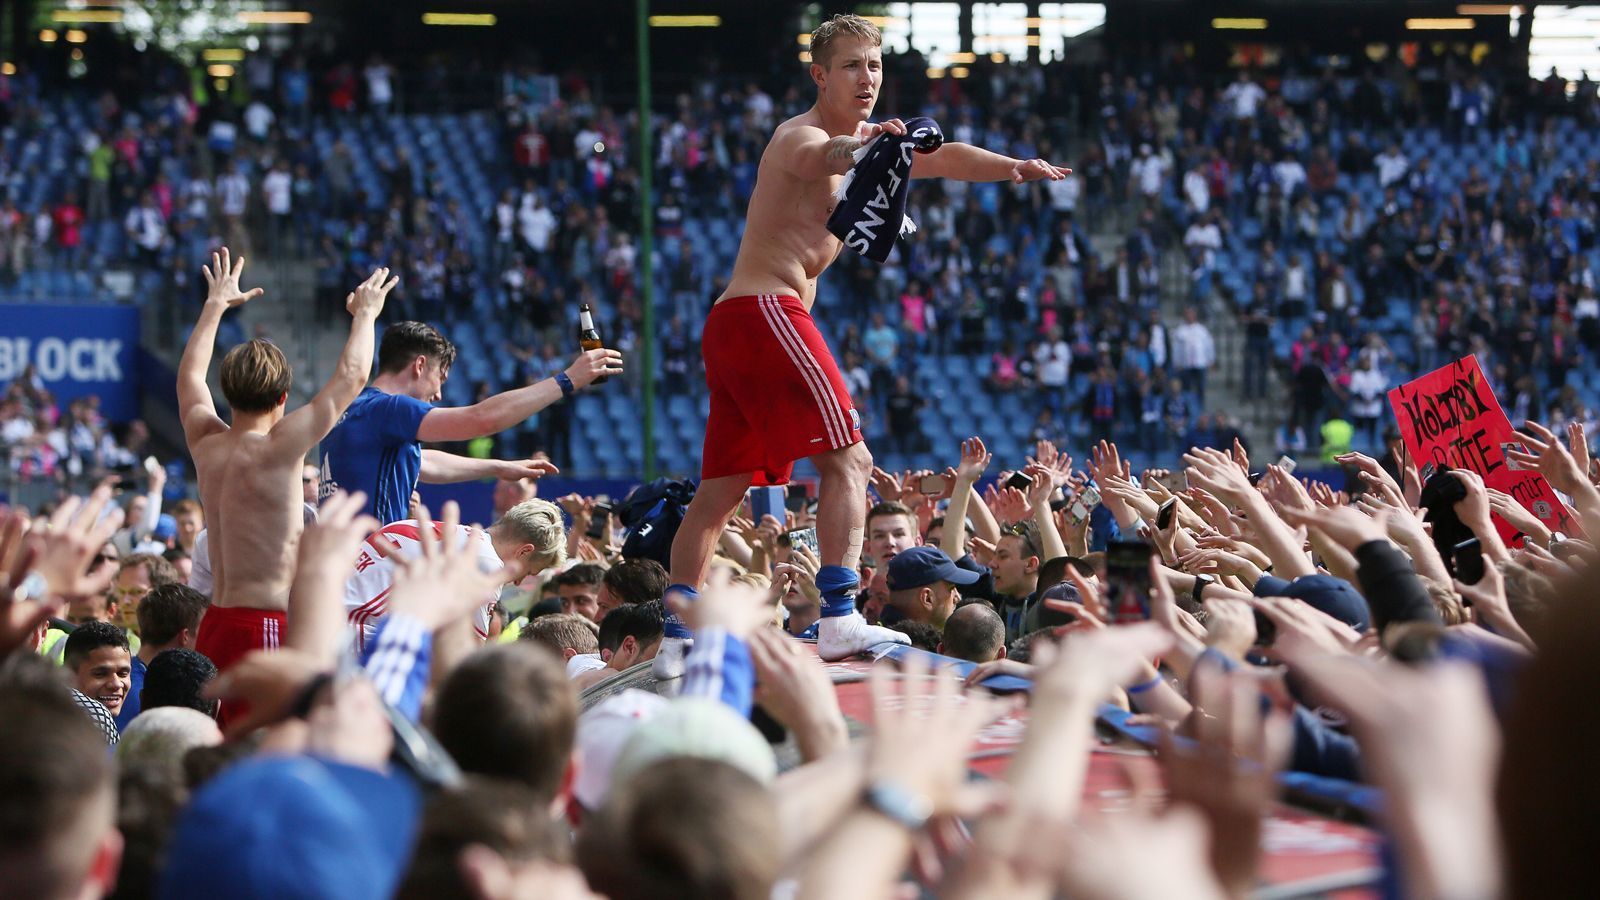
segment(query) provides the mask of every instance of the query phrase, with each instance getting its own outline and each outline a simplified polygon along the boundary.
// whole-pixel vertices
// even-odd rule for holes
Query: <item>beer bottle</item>
[[[594,324],[591,310],[589,304],[585,303],[580,306],[579,340],[580,348],[585,352],[593,350],[602,349],[604,346],[598,331]],[[601,374],[592,383],[597,384],[606,382],[609,376]]]

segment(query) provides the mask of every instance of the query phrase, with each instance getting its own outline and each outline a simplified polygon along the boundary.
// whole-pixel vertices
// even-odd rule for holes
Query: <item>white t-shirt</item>
[[[274,170],[267,173],[263,180],[262,189],[268,211],[275,215],[286,215],[290,213],[292,204],[292,177],[287,171]]]
[[[1154,196],[1160,193],[1165,173],[1165,161],[1159,156],[1153,154],[1135,160],[1132,166],[1132,172],[1139,186],[1140,192],[1146,196]]]
[[[354,571],[346,582],[345,599],[352,640],[358,652],[371,639],[387,612],[388,596],[393,583],[394,569],[390,550],[382,546],[375,534],[364,542],[354,564]],[[398,554],[409,558],[421,552],[417,521],[408,519],[385,526],[378,533],[398,545]],[[499,570],[503,563],[496,553],[487,534],[482,534],[476,548],[480,567],[486,572]],[[488,637],[489,616],[501,590],[498,586],[486,599],[475,615],[474,628],[481,640]],[[465,541],[471,532],[469,526],[457,525],[457,540]],[[443,523],[434,522],[436,536]]]
[[[1376,157],[1374,161],[1378,171],[1378,180],[1381,187],[1387,187],[1403,178],[1409,169],[1409,163],[1404,155],[1397,153],[1391,154],[1387,152]]]
[[[1199,213],[1204,213],[1209,209],[1210,195],[1209,186],[1204,175],[1197,170],[1190,170],[1184,177],[1183,188],[1186,199],[1192,211]]]
[[[1253,118],[1261,101],[1266,98],[1266,92],[1258,85],[1251,81],[1233,83],[1225,90],[1223,98],[1232,105],[1235,119]]]
[[[247,107],[244,114],[246,129],[252,136],[258,139],[266,139],[275,120],[275,114],[269,106],[259,100],[255,100]]]
[[[570,681],[587,672],[605,668],[606,664],[601,658],[599,654],[576,654],[566,662],[566,674]]]
[[[1038,376],[1040,383],[1049,386],[1061,386],[1067,383],[1072,358],[1070,348],[1064,340],[1041,344],[1035,353],[1035,362],[1038,367]]]
[[[1053,209],[1058,212],[1070,212],[1075,211],[1081,194],[1081,179],[1075,174],[1071,174],[1062,179],[1047,181],[1046,187]]]
[[[375,105],[388,104],[392,99],[392,91],[391,72],[388,66],[380,64],[374,64],[365,68],[364,73],[367,84],[368,100]]]
[[[218,177],[216,192],[219,198],[222,211],[224,215],[232,217],[242,216],[246,210],[250,188],[248,179],[243,173],[235,172]]]
[[[523,240],[537,252],[545,252],[548,248],[551,237],[556,225],[555,217],[547,206],[535,206],[531,203],[523,203],[518,212],[519,229]]]

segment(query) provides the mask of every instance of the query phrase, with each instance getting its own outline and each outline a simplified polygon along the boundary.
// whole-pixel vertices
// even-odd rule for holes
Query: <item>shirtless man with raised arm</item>
[[[819,278],[843,246],[826,228],[838,184],[854,162],[852,154],[881,133],[905,134],[900,119],[868,124],[882,84],[881,33],[857,15],[837,15],[824,22],[812,36],[810,73],[819,93],[812,109],[780,125],[763,154],[743,236],[729,285],[708,316],[702,345],[711,400],[700,486],[674,541],[669,594],[692,602],[724,524],[750,486],[787,483],[795,460],[809,457],[821,475],[817,527],[822,567],[817,576],[824,609],[819,631],[819,649],[823,659],[840,659],[886,641],[906,642],[904,635],[868,624],[855,610],[856,568],[863,542],[865,493],[872,464],[845,382],[810,316]],[[1015,183],[1065,177],[1065,172],[1041,160],[1017,160],[953,141],[914,159],[912,176]],[[680,669],[687,631],[673,618],[657,661],[656,674],[668,678]]]
[[[365,383],[372,364],[375,322],[397,280],[382,267],[346,298],[352,319],[350,335],[329,381],[308,404],[285,416],[292,373],[280,349],[260,338],[232,348],[221,363],[221,390],[233,413],[231,426],[218,416],[206,378],[221,315],[264,293],[259,287],[246,292],[238,285],[245,259],[232,260],[225,247],[202,272],[210,290],[177,372],[180,413],[187,446],[195,462],[207,523],[209,557],[214,581],[211,606],[201,622],[195,647],[224,671],[250,650],[276,648],[282,639],[298,541],[303,525],[303,488],[301,476],[306,453],[326,435]]]

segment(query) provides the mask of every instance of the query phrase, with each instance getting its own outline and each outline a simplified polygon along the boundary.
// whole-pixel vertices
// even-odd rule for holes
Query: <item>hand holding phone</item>
[[[1161,503],[1156,516],[1155,523],[1158,530],[1163,531],[1167,531],[1171,526],[1174,517],[1177,500],[1173,498]]]
[[[945,475],[937,474],[929,474],[921,477],[918,484],[918,492],[925,496],[938,496],[946,492],[949,483]]]
[[[1142,541],[1117,541],[1108,543],[1106,551],[1106,605],[1114,623],[1125,624],[1146,620],[1149,616],[1150,574],[1150,559],[1156,548]]]
[[[1015,488],[1025,493],[1027,492],[1033,483],[1033,478],[1022,471],[1016,471],[1006,480],[1006,487]]]

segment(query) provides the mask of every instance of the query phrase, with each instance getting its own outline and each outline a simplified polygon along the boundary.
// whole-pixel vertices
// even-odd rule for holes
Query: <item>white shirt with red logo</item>
[[[408,558],[420,554],[418,523],[414,520],[405,520],[386,525],[363,543],[356,559],[353,572],[346,583],[345,602],[354,645],[358,651],[372,638],[386,613],[395,570],[391,557],[396,554]],[[503,565],[487,534],[480,534],[476,550],[479,563],[485,572],[498,571]],[[480,639],[488,638],[489,618],[499,595],[498,587],[477,611],[473,626]],[[465,541],[470,534],[471,527],[457,525],[457,541]],[[443,523],[433,522],[435,537],[439,535]],[[380,535],[399,548],[393,550],[380,539]]]

